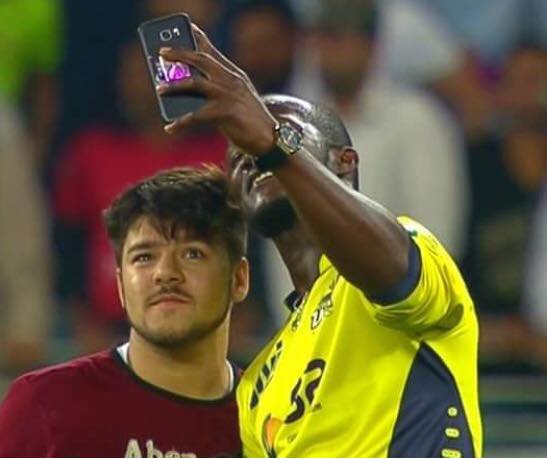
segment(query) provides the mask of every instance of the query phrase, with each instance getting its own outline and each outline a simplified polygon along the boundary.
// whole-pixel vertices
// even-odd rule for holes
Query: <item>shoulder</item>
[[[51,454],[52,449],[65,442],[60,437],[69,430],[69,426],[77,425],[85,414],[82,410],[88,410],[97,404],[95,400],[100,387],[102,393],[109,392],[104,382],[113,380],[109,373],[115,371],[117,364],[107,351],[101,353],[84,357],[59,365],[49,367],[28,373],[18,378],[13,382],[0,406],[0,457],[43,457]],[[100,381],[101,385],[96,384]]]
[[[422,224],[406,216],[400,216],[396,219],[403,227],[418,247],[423,261],[424,251],[427,251],[428,254],[447,262],[450,266],[454,265],[454,268],[457,269],[449,253],[437,236]]]
[[[98,353],[82,357],[60,364],[47,367],[24,374],[14,381],[9,392],[17,392],[29,397],[39,396],[50,399],[52,395],[59,393],[59,395],[66,394],[67,391],[80,390],[82,386],[91,383],[95,378],[110,372],[117,371],[117,364],[111,354],[111,350],[106,350]]]
[[[412,236],[423,236],[433,238],[435,238],[434,234],[423,225],[420,223],[407,216],[402,215],[397,217],[398,223]]]
[[[424,226],[408,217],[404,216],[396,218],[408,233],[419,250],[421,261],[422,272],[420,285],[423,287],[430,286],[435,278],[444,285],[451,292],[453,296],[466,303],[472,305],[472,301],[469,295],[465,282],[457,264],[443,244],[435,235]],[[424,277],[428,278],[427,282],[423,282]]]

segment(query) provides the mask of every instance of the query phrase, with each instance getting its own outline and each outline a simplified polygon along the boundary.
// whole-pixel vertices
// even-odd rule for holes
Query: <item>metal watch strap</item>
[[[277,144],[268,152],[260,155],[255,158],[255,164],[258,170],[262,172],[271,171],[276,169],[287,163],[288,159],[287,153],[281,148]]]

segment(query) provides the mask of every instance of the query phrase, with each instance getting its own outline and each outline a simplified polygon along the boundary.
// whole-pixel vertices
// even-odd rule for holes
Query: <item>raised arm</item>
[[[351,188],[315,158],[313,141],[305,141],[297,154],[290,156],[282,166],[275,169],[275,175],[285,189],[300,218],[323,251],[345,277],[372,297],[383,297],[385,293],[404,289],[409,271],[410,240],[405,231],[385,209]],[[277,121],[261,100],[245,73],[217,51],[197,28],[195,32],[201,52],[174,50],[163,50],[164,57],[188,63],[198,68],[206,78],[196,77],[177,84],[158,88],[161,94],[172,94],[196,91],[206,94],[208,101],[202,109],[177,120],[165,128],[169,132],[182,130],[195,123],[214,122],[236,146],[257,158],[273,149],[276,139],[274,131]],[[357,154],[348,148],[338,152],[337,159],[344,158],[345,164],[340,164],[341,171],[346,167],[345,174],[357,165]]]

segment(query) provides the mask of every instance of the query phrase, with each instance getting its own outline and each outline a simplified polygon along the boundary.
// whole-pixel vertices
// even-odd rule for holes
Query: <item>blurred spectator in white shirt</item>
[[[454,33],[458,35],[463,45],[474,51],[486,64],[497,67],[503,64],[507,56],[523,42],[533,42],[543,47],[547,47],[547,1],[541,0],[418,0],[424,7],[435,12],[446,22]]]
[[[408,88],[379,78],[374,74],[376,39],[381,33],[379,15],[374,3],[366,0],[330,0],[322,2],[323,8],[319,15],[312,40],[316,72],[311,71],[297,81],[292,93],[332,106],[344,119],[356,149],[360,154],[360,190],[399,215],[407,215],[420,221],[435,233],[457,259],[462,254],[465,243],[468,189],[462,136],[457,124],[446,109],[426,92]],[[268,296],[276,297],[278,302],[288,293],[289,285],[287,277],[278,266],[280,262],[277,256],[269,251],[270,262],[265,264],[275,282],[266,285]]]
[[[29,143],[17,113],[5,103],[1,101],[0,106],[0,322],[0,366],[9,374],[17,374],[43,363],[47,356],[52,309],[51,262],[49,242],[49,231],[45,204],[31,158]]]
[[[308,93],[309,84],[301,87],[299,93],[306,97],[327,103],[335,108],[342,116],[353,140],[354,145],[361,155],[360,174],[360,188],[363,193],[378,201],[397,214],[406,214],[421,221],[433,231],[457,258],[463,250],[467,205],[467,185],[461,133],[447,110],[425,91],[413,90],[394,83],[372,77],[375,53],[375,39],[380,32],[377,11],[370,1],[323,1],[325,8],[319,19],[316,44],[320,80],[318,94]]]

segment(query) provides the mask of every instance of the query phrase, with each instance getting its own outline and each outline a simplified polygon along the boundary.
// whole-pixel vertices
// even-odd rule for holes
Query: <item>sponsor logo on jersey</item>
[[[303,311],[303,308],[301,303],[293,313],[293,317],[291,321],[291,329],[293,332],[297,330],[300,323]]]
[[[303,312],[303,307],[307,300],[309,294],[309,290],[308,292],[306,292],[304,296],[299,299],[297,304],[293,312],[291,320],[291,329],[294,333],[297,330],[301,320]]]
[[[328,291],[323,297],[320,301],[317,307],[314,311],[311,316],[311,325],[310,323],[311,330],[315,330],[323,321],[323,319],[331,315],[333,311],[334,305],[332,297],[334,288],[339,277],[338,275],[333,281],[329,287]]]
[[[324,318],[330,316],[333,309],[332,292],[328,292],[330,293],[323,297],[318,306],[314,311],[311,317],[311,330],[316,329],[322,322]]]
[[[273,458],[277,456],[275,449],[275,441],[278,433],[280,429],[283,424],[283,421],[270,415],[268,415],[265,419],[262,426],[262,442],[265,450],[269,457]]]
[[[163,452],[154,446],[154,441],[150,439],[146,441],[143,449],[140,448],[139,442],[135,439],[130,439],[127,445],[124,457],[129,458],[144,458],[142,457],[151,458],[193,458],[197,457],[195,453],[180,452],[173,449]],[[143,454],[144,451],[146,455]]]
[[[275,346],[273,355],[266,362],[263,366],[255,382],[251,398],[250,405],[250,409],[252,409],[258,404],[259,398],[261,394],[267,386],[271,380],[282,351],[283,345],[282,341],[278,341]]]

